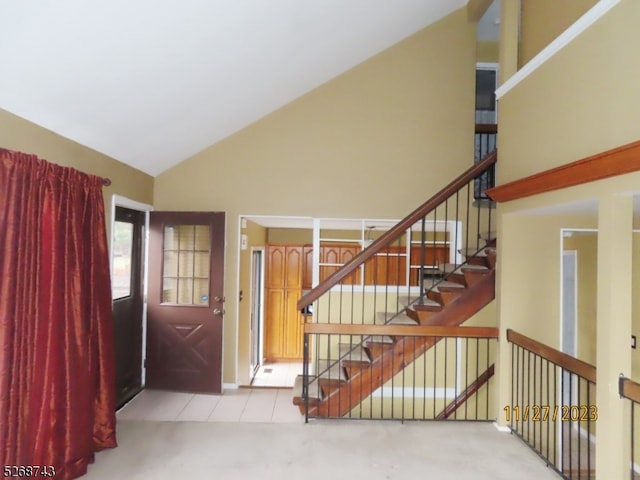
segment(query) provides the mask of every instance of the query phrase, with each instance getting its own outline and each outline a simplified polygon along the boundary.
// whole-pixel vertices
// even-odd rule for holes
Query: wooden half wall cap
[[[486,193],[496,202],[506,202],[523,198],[538,194],[561,189],[611,177],[634,172],[640,170],[640,140],[592,156],[551,169],[489,189]]]

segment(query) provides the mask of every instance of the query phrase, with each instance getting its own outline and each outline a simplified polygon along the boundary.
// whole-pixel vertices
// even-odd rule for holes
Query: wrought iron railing
[[[629,438],[631,455],[630,464],[630,474],[629,478],[633,480],[640,478],[640,445],[638,445],[638,437],[636,434],[640,429],[640,384],[628,378],[621,376],[619,380],[619,393],[621,397],[627,399],[630,405],[630,421],[631,425]]]
[[[323,278],[321,273],[318,285],[304,295],[298,303],[298,309],[304,313],[305,324],[313,323],[326,329],[321,332],[307,330],[305,341],[304,389],[299,404],[311,400],[311,407],[330,416],[353,416],[354,403],[345,404],[347,396],[355,403],[354,391],[358,391],[357,396],[376,393],[391,378],[372,376],[374,370],[361,363],[362,377],[371,376],[370,388],[357,389],[348,377],[350,393],[346,394],[346,387],[340,386],[341,401],[336,400],[336,387],[342,380],[336,376],[346,374],[341,360],[346,360],[351,373],[355,375],[357,365],[352,357],[366,353],[373,360],[383,357],[389,358],[389,343],[394,356],[402,359],[404,368],[421,359],[434,344],[423,339],[417,340],[410,329],[426,325],[457,326],[477,312],[494,298],[495,239],[493,210],[483,205],[476,205],[473,192],[476,179],[493,170],[497,157],[495,150],[452,182],[400,222],[385,232],[339,269]],[[407,328],[407,335],[388,338],[388,333],[358,337],[353,333],[340,333],[336,328],[347,325],[375,328],[390,326]]]
[[[497,148],[497,124],[476,124],[475,135],[475,150],[474,161],[479,162]],[[474,196],[476,200],[491,201],[490,197],[486,194],[486,190],[495,187],[495,169],[491,169],[476,179],[474,186]]]
[[[374,326],[358,325],[342,325],[334,329],[325,324],[306,324],[305,329],[305,358],[309,358],[308,364],[323,364],[324,374],[320,376],[305,376],[306,391],[304,412],[307,420],[313,417],[332,418],[410,420],[471,420],[482,421],[495,420],[495,407],[490,385],[494,372],[495,346],[499,329],[488,327],[443,327],[383,325]],[[394,348],[381,342],[374,347],[376,338],[385,335],[402,343]],[[309,344],[326,343],[327,349],[310,354]],[[321,404],[320,395],[329,397],[330,401]],[[378,382],[378,378],[389,378],[384,382]],[[330,358],[323,358],[326,352]]]
[[[503,414],[513,433],[517,435],[565,479],[595,479],[595,427],[598,414],[595,400],[596,368],[588,364],[509,329],[507,333],[507,340],[511,343],[512,387],[511,404],[504,406]]]

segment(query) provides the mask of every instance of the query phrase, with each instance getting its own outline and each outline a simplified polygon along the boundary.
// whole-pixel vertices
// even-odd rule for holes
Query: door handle
[[[216,308],[213,310],[213,314],[216,315],[220,315],[220,316],[224,315],[225,311],[224,309]]]

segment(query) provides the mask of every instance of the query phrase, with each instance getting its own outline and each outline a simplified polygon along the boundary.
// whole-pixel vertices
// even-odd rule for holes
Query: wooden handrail
[[[621,376],[619,384],[619,394],[623,397],[633,401],[640,404],[640,384],[637,383],[628,378],[622,377]]]
[[[476,124],[475,127],[475,133],[478,134],[497,134],[498,131],[497,124]]]
[[[387,324],[383,325],[363,324],[308,323],[304,324],[304,333],[311,334],[331,334],[354,335],[409,336],[444,337],[479,338],[493,338],[497,339],[499,335],[499,329],[496,327],[458,327],[436,326],[412,325],[399,325]]]
[[[436,420],[442,420],[446,419],[450,416],[471,397],[480,390],[480,388],[488,382],[491,377],[493,377],[495,369],[493,363],[492,365],[474,381],[449,404],[445,408],[442,412],[435,417]]]
[[[629,173],[640,171],[640,140],[635,142],[600,153],[589,157],[531,175],[487,190],[487,195],[497,202],[506,202],[565,188]]]
[[[596,367],[537,341],[514,331],[511,329],[507,329],[507,340],[528,350],[563,368],[563,369],[580,376],[595,384],[596,382]]]
[[[377,253],[404,234],[406,230],[427,215],[457,191],[482,173],[497,161],[497,150],[493,150],[482,160],[474,165],[394,226],[377,239],[368,247],[363,250],[343,266],[312,289],[298,301],[297,306],[298,310],[302,310],[354,271]]]

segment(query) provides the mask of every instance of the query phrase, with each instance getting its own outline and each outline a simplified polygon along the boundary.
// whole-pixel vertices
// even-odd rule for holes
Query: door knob
[[[214,295],[214,301],[219,302],[223,302],[225,301],[225,297],[224,296],[222,297],[216,295],[215,297]]]
[[[224,315],[225,311],[224,310],[219,308],[215,308],[213,311],[214,315]]]

